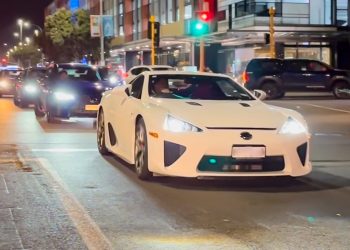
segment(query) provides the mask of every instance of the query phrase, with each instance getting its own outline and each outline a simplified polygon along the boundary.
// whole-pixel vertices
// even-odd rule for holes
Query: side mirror
[[[256,90],[258,89],[254,90],[253,89],[253,93],[255,97],[262,101],[263,100],[265,100],[267,95],[265,94],[267,93],[261,90]]]

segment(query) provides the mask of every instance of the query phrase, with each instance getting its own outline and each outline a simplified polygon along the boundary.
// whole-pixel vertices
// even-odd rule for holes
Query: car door
[[[285,89],[288,90],[305,90],[307,85],[309,84],[310,78],[310,72],[308,72],[308,67],[307,69],[308,64],[306,60],[285,60],[283,73],[282,76],[283,81]]]
[[[116,118],[115,122],[117,131],[118,149],[120,156],[125,158],[129,160],[133,159],[134,136],[135,134],[135,121],[138,114],[139,114],[142,107],[141,101],[142,91],[143,86],[145,77],[142,75],[140,75],[132,82],[129,88],[129,96],[124,99],[118,104],[114,107],[119,107],[118,110],[115,110],[114,115]]]
[[[307,65],[308,73],[308,82],[305,88],[319,90],[324,90],[328,84],[331,78],[330,69],[324,64],[318,61],[312,60],[310,61],[309,61]]]

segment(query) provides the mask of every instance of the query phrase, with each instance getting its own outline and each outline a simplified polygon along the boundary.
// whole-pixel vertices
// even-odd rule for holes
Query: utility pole
[[[200,72],[204,72],[205,70],[205,50],[204,39],[202,36],[200,39],[200,61],[199,70]]]
[[[274,26],[274,18],[276,11],[274,7],[270,7],[269,12],[269,23],[270,41],[270,56],[271,58],[275,58],[276,57],[275,50],[275,39],[274,35],[275,31]]]
[[[100,0],[100,48],[101,52],[100,57],[100,66],[105,66],[105,62],[104,49],[104,39],[103,22],[103,0]]]
[[[155,16],[151,16],[150,18],[151,30],[151,65],[155,65],[155,23],[156,19],[155,21]]]

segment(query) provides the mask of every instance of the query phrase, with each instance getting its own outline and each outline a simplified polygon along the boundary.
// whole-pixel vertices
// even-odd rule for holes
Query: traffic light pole
[[[274,35],[275,31],[274,26],[274,17],[276,12],[274,7],[270,7],[269,12],[269,23],[270,41],[270,56],[271,58],[275,58],[276,57],[275,52],[275,39]]]
[[[103,21],[103,2],[104,1],[100,0],[100,64],[101,66],[105,66],[104,46],[104,38]]]
[[[200,39],[200,65],[199,70],[200,72],[204,72],[205,70],[205,52],[204,39],[202,36]]]
[[[155,21],[155,16],[151,16],[150,18],[151,26],[151,65],[155,65],[155,23],[156,19]]]

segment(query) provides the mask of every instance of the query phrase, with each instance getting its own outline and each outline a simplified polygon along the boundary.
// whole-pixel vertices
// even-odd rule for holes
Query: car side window
[[[136,69],[132,69],[131,72],[132,75],[139,75],[141,72],[141,68],[134,68]]]
[[[307,62],[305,61],[286,61],[286,70],[289,72],[304,72],[308,71]]]
[[[323,65],[319,62],[315,61],[310,61],[312,62],[309,62],[307,66],[308,70],[308,71],[319,72],[323,72],[327,71],[327,67]]]
[[[144,81],[144,76],[142,76],[144,75],[140,76],[136,79],[133,81],[131,89],[131,94],[129,94],[135,98],[140,99],[141,99],[142,94],[142,90]]]

